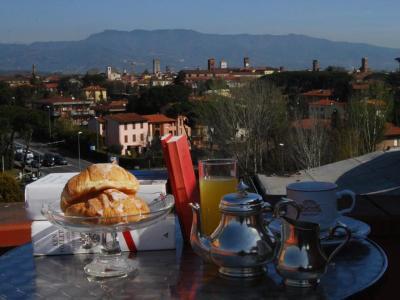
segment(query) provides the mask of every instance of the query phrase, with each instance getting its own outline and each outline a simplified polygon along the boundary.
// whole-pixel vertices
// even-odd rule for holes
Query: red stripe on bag
[[[132,252],[137,252],[137,249],[133,239],[132,236],[129,231],[125,231],[124,233],[123,231],[123,236],[127,245],[129,250]]]

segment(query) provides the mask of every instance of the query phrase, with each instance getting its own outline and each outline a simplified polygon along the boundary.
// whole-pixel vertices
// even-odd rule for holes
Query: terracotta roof
[[[118,113],[120,114],[115,114],[106,116],[105,119],[107,120],[111,120],[116,121],[120,123],[130,123],[147,122],[147,119],[140,115],[135,113]]]
[[[369,88],[369,84],[367,84],[361,83],[363,84],[357,83],[353,83],[352,85],[352,89],[355,90],[367,90]]]
[[[376,99],[369,99],[365,101],[367,102],[366,103],[371,105],[380,106],[386,106],[386,102],[384,100]]]
[[[51,75],[47,77],[46,76],[45,81],[50,82],[58,82],[60,80],[60,76],[58,75]]]
[[[106,90],[106,88],[104,88],[98,85],[90,85],[92,86],[88,86],[83,89],[86,91],[99,91]]]
[[[100,116],[98,118],[97,116],[97,121],[100,123],[104,123],[106,121],[104,117]]]
[[[108,106],[111,108],[120,107],[124,107],[128,104],[128,100],[114,100],[110,102],[109,101]]]
[[[114,101],[103,103],[99,103],[101,104],[96,105],[95,110],[103,111],[119,109],[120,110],[126,110],[126,105],[127,107],[128,101],[126,100],[112,100]]]
[[[331,123],[331,120],[327,119],[318,119],[306,118],[308,119],[303,119],[292,122],[292,126],[297,128],[310,129],[314,126],[317,125],[321,124],[325,127],[329,127]]]
[[[58,85],[60,85],[56,82],[50,82],[48,83],[44,83],[45,88],[49,89],[53,89],[58,88]]]
[[[385,137],[396,136],[400,136],[400,127],[398,127],[391,123],[386,123],[385,133]]]
[[[177,120],[168,117],[163,114],[152,114],[150,115],[143,115],[148,121],[150,123],[165,123],[174,122]]]
[[[331,106],[335,105],[336,106],[340,106],[344,105],[344,103],[335,101],[334,100],[326,99],[322,99],[317,101],[309,103],[309,105],[314,106]]]
[[[328,89],[322,89],[318,90],[311,90],[307,92],[302,93],[303,96],[318,97],[331,97],[333,92],[332,90]]]

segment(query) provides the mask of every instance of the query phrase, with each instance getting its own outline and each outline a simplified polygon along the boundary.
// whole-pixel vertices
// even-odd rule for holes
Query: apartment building
[[[39,109],[44,111],[48,111],[50,115],[53,119],[58,118],[64,118],[71,119],[75,125],[87,125],[90,118],[94,116],[93,101],[80,99],[78,98],[57,96],[52,98],[37,100],[32,103],[33,108]]]

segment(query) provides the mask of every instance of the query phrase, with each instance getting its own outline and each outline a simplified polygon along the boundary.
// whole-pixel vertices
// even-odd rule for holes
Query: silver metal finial
[[[247,194],[247,190],[249,189],[249,186],[244,183],[243,179],[241,179],[237,186],[237,188],[238,192],[245,195]]]

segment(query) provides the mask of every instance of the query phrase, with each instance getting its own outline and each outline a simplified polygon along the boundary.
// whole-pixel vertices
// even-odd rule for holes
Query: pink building
[[[105,137],[105,144],[109,147],[113,145],[122,145],[122,154],[129,155],[133,153],[141,153],[143,149],[149,146],[153,138],[157,137],[158,138],[169,133],[173,135],[186,135],[190,136],[191,131],[187,124],[187,118],[184,116],[178,116],[177,119],[170,118],[162,114],[142,115],[144,116],[134,113],[120,113],[118,114],[108,115],[102,118],[93,118],[89,123],[89,129]]]
[[[149,141],[156,136],[160,137],[166,134],[179,135],[186,135],[190,136],[191,131],[189,126],[187,126],[187,117],[181,115],[174,119],[168,117],[163,114],[153,114],[151,115],[142,115],[148,120],[149,126]]]
[[[106,120],[105,133],[106,146],[117,145],[122,145],[122,154],[128,155],[135,152],[140,153],[147,146],[149,127],[147,119],[142,116],[135,113],[123,113],[119,114],[108,115],[104,119]]]
[[[146,118],[149,124],[149,136],[153,137],[156,136],[162,136],[169,133],[175,135],[177,135],[175,126],[176,120],[168,117],[163,114],[153,114],[149,115],[143,115],[144,118]]]

